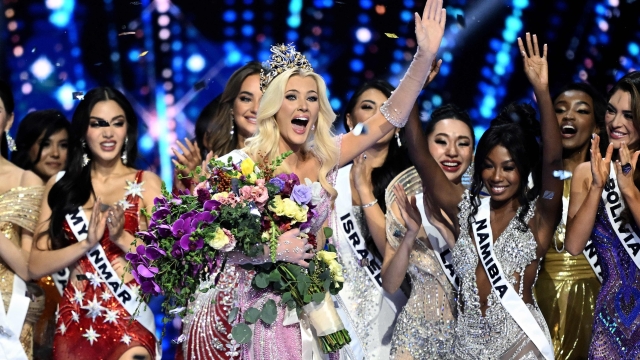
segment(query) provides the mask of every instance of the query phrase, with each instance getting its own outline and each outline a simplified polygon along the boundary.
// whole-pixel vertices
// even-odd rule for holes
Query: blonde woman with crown
[[[254,136],[246,140],[244,149],[233,151],[222,158],[233,157],[234,161],[241,161],[246,158],[272,160],[284,152],[293,151],[278,170],[295,173],[299,178],[315,183],[318,215],[312,222],[311,231],[318,232],[330,217],[333,201],[338,193],[334,187],[338,167],[348,163],[388,133],[399,127],[403,127],[426,79],[442,38],[446,19],[446,11],[442,7],[442,0],[428,0],[422,17],[415,13],[416,34],[418,50],[401,84],[376,114],[365,123],[369,131],[357,137],[352,133],[335,137],[331,129],[335,116],[328,100],[325,82],[312,68],[303,55],[295,51],[294,47],[281,45],[272,47],[273,54],[269,62],[270,68],[261,74],[261,88],[264,92],[257,115],[258,130]],[[244,359],[309,359],[338,358],[339,354],[322,354],[314,344],[319,340],[302,335],[306,328],[298,323],[284,325],[285,306],[279,306],[277,320],[269,326],[260,320],[254,324],[252,340],[233,354]],[[276,259],[307,266],[306,260],[313,257],[312,248],[296,229],[281,235]],[[253,306],[260,306],[270,298],[280,303],[279,296],[269,291],[258,291],[251,288],[251,273],[239,268],[240,277],[237,301],[241,311]],[[258,258],[248,258],[241,254],[231,254],[230,263],[266,263],[268,255]],[[325,239],[318,233],[318,250],[324,247]]]

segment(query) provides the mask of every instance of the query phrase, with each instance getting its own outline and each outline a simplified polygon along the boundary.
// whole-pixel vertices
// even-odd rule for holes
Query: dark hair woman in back
[[[139,284],[126,269],[125,253],[134,252],[138,241],[134,237],[135,232],[146,229],[147,220],[140,210],[152,211],[153,199],[160,196],[161,181],[155,174],[133,168],[137,153],[137,135],[138,119],[131,105],[121,92],[111,87],[100,87],[89,90],[74,112],[70,132],[70,155],[66,172],[48,181],[37,230],[37,242],[32,251],[28,270],[34,278],[52,274],[57,283],[63,283],[66,279],[59,274],[69,267],[73,268],[64,288],[58,311],[57,331],[54,337],[53,359],[83,358],[87,359],[154,358],[160,354],[156,345],[154,317],[147,306],[139,303],[136,290]]]
[[[556,359],[586,359],[588,355],[596,296],[600,289],[599,274],[600,270],[595,251],[587,251],[574,257],[567,252],[564,245],[571,179],[571,175],[579,164],[590,160],[590,142],[593,133],[606,135],[604,121],[606,109],[606,101],[593,87],[584,83],[572,83],[563,87],[553,101],[557,119],[562,135],[564,172],[559,175],[564,182],[562,218],[552,240],[553,244],[545,256],[535,288],[536,297],[541,311],[549,326]]]
[[[9,161],[7,155],[12,147],[13,141],[8,134],[14,119],[14,100],[9,84],[0,79],[0,128],[2,132],[2,155],[0,157],[0,223],[0,291],[5,317],[1,326],[5,326],[3,333],[4,340],[0,344],[0,351],[7,359],[31,359],[33,355],[32,350],[33,327],[44,309],[44,298],[42,289],[30,281],[32,278],[28,271],[28,261],[32,247],[33,233],[37,222],[44,189],[42,180],[32,171],[21,169]]]
[[[573,255],[580,255],[586,248],[596,252],[601,267],[602,285],[596,299],[591,342],[588,355],[590,359],[620,358],[635,359],[640,357],[640,260],[639,256],[640,242],[639,232],[640,216],[640,173],[637,169],[638,156],[640,152],[640,72],[634,71],[623,76],[610,91],[604,125],[608,140],[603,139],[602,143],[608,143],[603,159],[599,145],[602,139],[594,133],[591,143],[590,161],[578,165],[573,173],[565,241],[566,250]]]

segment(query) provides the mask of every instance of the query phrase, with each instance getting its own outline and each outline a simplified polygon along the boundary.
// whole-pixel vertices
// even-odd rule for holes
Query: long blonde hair
[[[280,109],[284,100],[284,95],[288,81],[292,76],[313,77],[318,87],[318,93],[319,113],[315,131],[311,133],[301,151],[304,157],[310,154],[318,159],[321,164],[319,172],[319,181],[326,192],[330,194],[332,200],[337,196],[337,192],[326,178],[329,171],[339,164],[339,150],[333,137],[332,125],[336,117],[328,100],[325,83],[321,76],[315,73],[299,69],[289,69],[276,77],[269,85],[263,95],[257,115],[257,132],[245,141],[245,152],[255,160],[264,160],[270,162],[280,155],[279,145],[280,141],[280,135],[275,115]],[[287,172],[287,168],[284,162],[277,172]]]

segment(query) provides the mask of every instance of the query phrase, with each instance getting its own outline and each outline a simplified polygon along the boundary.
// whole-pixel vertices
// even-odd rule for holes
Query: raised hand
[[[184,141],[184,145],[178,140],[176,143],[182,152],[182,153],[175,148],[171,149],[178,160],[172,159],[175,166],[182,165],[186,168],[180,172],[184,176],[188,176],[189,172],[194,170],[198,166],[202,163],[202,159],[200,154],[200,150],[196,142],[192,143],[189,139],[185,138]]]
[[[428,51],[428,53],[433,55],[436,54],[440,46],[444,32],[446,21],[446,11],[442,6],[442,0],[427,0],[421,19],[417,12],[414,14],[415,20],[415,30],[417,43],[422,48]]]
[[[438,74],[440,70],[442,62],[442,59],[438,60],[437,61],[434,57],[429,74],[423,88],[424,89],[433,81]]]
[[[622,142],[619,151],[619,160],[615,163],[616,168],[617,182],[621,192],[623,192],[626,190],[635,188],[634,179],[634,174],[638,158],[640,151],[635,151],[632,155],[630,152],[625,142]],[[628,164],[630,167],[631,171],[624,172],[622,167]]]
[[[592,187],[602,189],[608,180],[610,172],[610,164],[613,151],[613,144],[611,143],[608,145],[605,157],[603,160],[599,147],[600,139],[598,135],[594,134],[591,143],[591,157]],[[637,160],[637,155],[635,155],[635,156]]]
[[[101,205],[100,198],[97,198],[94,203],[92,210],[91,217],[89,221],[88,232],[87,236],[86,245],[89,249],[96,245],[100,240],[104,234],[107,217],[101,210]]]
[[[371,178],[372,168],[366,160],[366,156],[363,152],[363,154],[357,157],[353,160],[353,164],[352,168],[353,174],[354,185],[359,193],[366,191],[373,191]]]
[[[535,90],[546,90],[548,87],[548,75],[547,52],[547,45],[543,44],[543,54],[541,56],[538,44],[537,36],[533,34],[533,44],[530,33],[526,33],[527,52],[525,49],[522,39],[518,37],[518,44],[523,60],[525,74]]]
[[[416,200],[414,196],[408,199],[404,189],[401,184],[395,184],[393,190],[396,197],[396,201],[402,217],[405,223],[405,227],[407,228],[407,234],[412,234],[414,239],[419,231],[422,224],[422,218],[416,204]]]
[[[123,233],[124,225],[124,210],[122,206],[118,204],[119,205],[109,207],[107,218],[107,227],[109,231],[109,237],[112,242],[117,243],[120,239]]]
[[[276,260],[283,261],[299,265],[306,268],[309,264],[305,261],[313,258],[314,254],[308,252],[313,249],[313,245],[308,244],[308,237],[302,237],[299,229],[292,229],[282,234],[278,239],[278,246],[276,252]]]

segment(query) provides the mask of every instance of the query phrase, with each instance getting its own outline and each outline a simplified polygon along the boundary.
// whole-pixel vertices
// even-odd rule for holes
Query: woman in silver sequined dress
[[[461,359],[553,359],[548,329],[532,294],[532,289],[537,275],[539,259],[546,253],[561,214],[562,182],[554,177],[553,170],[562,170],[562,146],[560,133],[548,89],[548,76],[545,45],[543,55],[539,50],[536,37],[531,38],[527,33],[527,53],[520,38],[519,43],[526,74],[533,87],[541,114],[541,127],[543,143],[542,159],[539,158],[539,146],[535,137],[535,113],[530,106],[510,106],[495,119],[480,140],[476,151],[473,181],[470,191],[466,191],[459,185],[452,184],[440,170],[438,165],[431,155],[422,151],[424,142],[417,121],[413,121],[407,130],[411,159],[418,167],[424,190],[435,207],[443,209],[454,225],[453,232],[458,238],[453,251],[453,266],[461,281],[458,299],[458,316],[455,328],[453,357]],[[534,175],[535,187],[527,189],[528,174],[536,168],[541,168],[541,179]],[[480,191],[484,185],[491,197],[480,199]]]
[[[455,304],[455,278],[446,259],[455,242],[451,231],[443,227],[443,220],[449,225],[451,222],[441,217],[435,220],[428,208],[423,219],[417,209],[405,207],[404,211],[398,211],[406,196],[397,198],[393,190],[395,185],[400,185],[409,196],[422,192],[422,186],[417,171],[413,167],[398,175],[389,185],[386,192],[387,211],[386,216],[386,228],[387,242],[382,271],[383,288],[391,293],[396,290],[407,273],[411,276],[412,284],[410,299],[398,318],[391,345],[391,359],[445,359],[450,357],[456,311]],[[454,184],[460,184],[463,175],[471,163],[475,140],[470,119],[467,113],[453,105],[446,105],[433,112],[426,129],[429,151],[439,164],[447,178]],[[416,224],[419,232],[407,230],[407,215],[415,215],[420,222]]]

